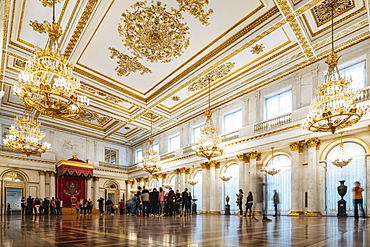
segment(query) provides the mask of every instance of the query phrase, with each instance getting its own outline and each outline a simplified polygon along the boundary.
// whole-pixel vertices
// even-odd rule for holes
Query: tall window
[[[117,164],[118,162],[117,163],[118,154],[118,150],[109,148],[105,148],[105,162],[113,164]]]
[[[242,128],[242,110],[241,109],[225,114],[223,117],[223,132],[224,134],[232,132]]]
[[[176,150],[180,148],[180,135],[178,134],[175,135],[170,137],[169,140],[169,152]]]
[[[272,95],[272,96],[265,97],[265,112],[264,116],[265,120],[271,119],[279,116],[282,115],[290,113],[292,110],[292,91],[290,88],[287,90],[285,90]]]
[[[135,151],[135,163],[141,162],[142,160],[142,149],[139,149]]]
[[[230,210],[234,212],[238,212],[239,209],[235,202],[236,202],[237,197],[235,196],[239,189],[244,189],[244,199],[242,200],[246,201],[247,191],[246,193],[246,188],[239,188],[239,166],[235,164],[236,165],[233,164],[228,167],[224,175],[231,176],[230,180],[226,182],[222,182],[224,187],[223,194],[223,198],[226,198],[226,196],[229,196],[230,200]],[[244,207],[245,206],[245,202],[244,201],[243,206]]]
[[[366,65],[365,61],[362,61],[360,62],[347,67],[340,69],[340,74],[348,79],[352,78],[352,81],[351,86],[356,89],[361,89],[365,87],[366,87]]]
[[[194,143],[198,142],[198,138],[202,137],[201,136],[201,130],[204,126],[204,124],[203,124],[196,126],[192,128],[192,143]]]
[[[156,141],[153,145],[153,150],[158,153],[156,154],[159,154],[159,143],[157,142]]]

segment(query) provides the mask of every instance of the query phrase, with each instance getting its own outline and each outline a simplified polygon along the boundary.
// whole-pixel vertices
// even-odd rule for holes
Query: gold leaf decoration
[[[208,0],[176,0],[179,4],[179,10],[182,11],[186,11],[190,14],[197,18],[203,25],[209,25],[210,23],[208,22],[209,18],[209,15],[213,13],[213,9],[210,9],[206,12],[204,11],[203,6],[209,3]]]
[[[258,54],[262,52],[263,52],[263,50],[265,47],[261,44],[257,44],[251,48],[251,53],[254,54]]]

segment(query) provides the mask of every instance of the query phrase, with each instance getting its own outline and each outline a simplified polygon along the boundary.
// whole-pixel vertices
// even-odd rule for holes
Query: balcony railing
[[[290,113],[285,115],[259,123],[254,125],[254,132],[258,132],[263,131],[277,127],[291,122],[292,118],[292,114]]]
[[[0,145],[0,152],[8,152],[20,154],[24,154],[24,153],[14,150],[4,145]],[[41,157],[41,154],[32,154],[29,156]]]
[[[232,140],[239,138],[239,130],[225,134],[221,136],[221,141],[224,142]]]
[[[160,159],[161,161],[166,160],[172,158],[176,157],[175,156],[175,152],[173,151],[171,152],[170,152],[160,155]]]
[[[365,101],[370,100],[370,87],[366,87],[366,88],[361,89],[360,88],[359,93],[356,99],[355,98],[355,103],[359,103]]]
[[[194,152],[192,146],[196,144],[192,144],[192,145],[187,146],[183,148],[183,155],[188,154],[192,152]]]
[[[118,169],[128,171],[135,169],[136,166],[128,166],[116,164],[114,164],[106,162],[101,162],[100,160],[99,165],[101,167],[105,167]]]

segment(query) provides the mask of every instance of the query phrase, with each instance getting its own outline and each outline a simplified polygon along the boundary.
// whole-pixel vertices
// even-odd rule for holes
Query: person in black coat
[[[46,215],[50,214],[49,213],[50,202],[48,197],[47,196],[44,200],[44,214]]]
[[[181,198],[182,196],[182,215],[186,215],[190,214],[189,212],[189,208],[191,208],[187,205],[189,204],[189,200],[188,196],[189,198],[188,190],[186,187],[182,193]]]
[[[156,215],[158,215],[159,211],[159,202],[158,197],[159,199],[159,193],[156,189],[155,187],[151,193],[150,191],[150,202],[151,214]]]

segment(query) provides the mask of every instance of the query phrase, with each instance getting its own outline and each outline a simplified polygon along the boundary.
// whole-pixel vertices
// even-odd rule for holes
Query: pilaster
[[[92,197],[92,179],[90,178],[91,179],[87,179],[86,184],[86,199],[91,199]]]
[[[318,186],[317,187],[318,179],[318,175],[317,168],[318,164],[317,151],[319,149],[320,145],[320,139],[316,137],[308,139],[305,140],[307,146],[308,152],[308,162],[307,171],[310,177],[308,181],[308,204],[307,211],[306,215],[322,215],[319,211],[319,204],[318,206],[319,201]]]
[[[50,184],[49,182],[50,190],[49,188],[50,194],[49,198],[55,197],[54,198],[56,197],[55,189],[56,191],[55,177],[55,173],[56,172],[52,171],[50,173],[49,171],[50,180]]]
[[[300,181],[301,166],[300,161],[300,155],[302,154],[304,146],[304,143],[299,141],[290,143],[289,144],[292,155],[291,170],[291,213],[289,213],[290,216],[299,215],[303,215],[302,194],[301,187],[302,189],[303,185],[302,181]]]
[[[98,209],[98,205],[97,201],[99,198],[99,178],[97,177],[93,177],[94,184],[93,189],[94,198],[93,201],[93,205],[95,205],[95,208]]]
[[[44,199],[45,197],[45,175],[46,171],[44,170],[40,171],[39,172],[39,198],[40,198]]]

